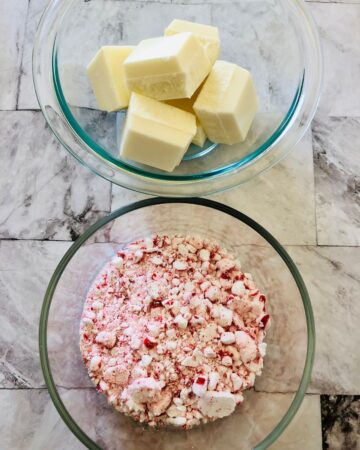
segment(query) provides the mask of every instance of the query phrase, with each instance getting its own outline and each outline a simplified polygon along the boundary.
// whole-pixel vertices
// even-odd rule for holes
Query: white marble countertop
[[[288,250],[300,269],[310,292],[316,320],[317,334],[316,358],[311,382],[304,402],[296,418],[273,448],[290,450],[360,449],[360,355],[359,351],[360,333],[360,150],[360,0],[321,0],[307,2],[318,24],[323,43],[325,62],[324,92],[317,115],[307,136],[285,160],[253,183],[213,197],[244,212],[268,229]],[[61,148],[46,126],[34,95],[31,76],[31,48],[36,25],[47,0],[0,0],[0,11],[0,309],[1,313],[0,346],[0,449],[5,450],[56,450],[84,448],[64,425],[52,404],[45,388],[39,363],[38,346],[38,321],[44,292],[54,268],[72,241],[92,223],[110,211],[143,196],[111,185],[83,168]],[[287,395],[283,392],[267,395]]]

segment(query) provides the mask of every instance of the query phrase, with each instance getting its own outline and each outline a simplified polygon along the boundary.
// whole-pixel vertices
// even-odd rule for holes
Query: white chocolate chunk
[[[124,63],[124,67],[127,84],[130,90],[158,100],[166,100],[191,97],[211,70],[211,64],[203,47],[196,37],[191,33],[181,33],[175,35],[149,39],[141,41]]]
[[[209,139],[214,142],[228,144],[234,144],[244,141],[246,138],[258,108],[258,101],[251,75],[248,71],[234,64],[222,61],[216,61],[194,105],[194,109]]]
[[[206,134],[199,120],[196,117],[196,127],[197,125],[196,133],[192,141],[192,143],[198,146],[199,147],[203,147],[207,138]]]
[[[143,96],[138,94],[132,93],[122,136],[120,147],[120,152],[121,156],[135,161],[144,164],[170,172],[174,170],[180,163],[190,144],[196,132],[196,121],[194,116],[186,112],[171,106]]]
[[[192,114],[195,116],[195,111],[194,113],[193,105],[196,100],[201,88],[201,86],[194,94],[191,98],[167,100],[166,103],[170,105]],[[207,138],[203,128],[199,120],[196,117],[196,133],[192,141],[192,143],[202,148]],[[187,247],[182,244],[179,247],[179,252],[184,256],[188,255],[188,251]],[[180,250],[182,249],[186,250],[185,254]]]
[[[196,131],[195,135],[192,140],[192,143],[202,148],[207,138],[204,130],[201,124],[197,118],[196,120]],[[187,105],[190,100],[188,99],[179,99],[175,100],[167,101],[167,104],[171,105],[180,109],[186,111],[195,115],[195,114],[192,107],[193,106],[189,107]]]
[[[214,418],[221,418],[229,415],[235,410],[236,402],[234,396],[229,392],[224,392],[208,391],[199,401],[199,407],[201,412],[206,416]]]
[[[217,60],[220,52],[220,41],[218,28],[211,26],[178,19],[174,19],[166,29],[165,32],[165,36],[173,35],[179,33],[186,32],[190,32],[194,34],[198,39],[201,43],[212,65]]]
[[[123,65],[124,61],[132,52],[135,47],[131,46],[104,46],[98,52],[88,66],[87,71],[96,99],[98,105],[101,110],[110,112],[119,110],[127,107],[129,103],[130,93],[127,87],[125,77]]]

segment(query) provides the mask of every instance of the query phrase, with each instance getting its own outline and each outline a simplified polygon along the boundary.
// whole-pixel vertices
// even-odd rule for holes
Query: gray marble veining
[[[312,124],[313,133],[314,161],[316,196],[316,209],[318,244],[323,245],[339,245],[360,246],[360,160],[358,156],[360,148],[360,118],[323,118],[317,117]]]
[[[32,56],[33,44],[36,30],[42,14],[49,1],[47,0],[31,0],[29,3],[28,17],[26,23],[24,43],[22,62],[22,69],[19,81],[18,104],[18,109],[38,109],[39,105],[35,93],[32,75]]]
[[[314,181],[312,155],[311,134],[309,133],[301,142],[294,147],[288,157],[264,174],[246,185],[211,197],[213,199],[232,206],[256,220],[285,245],[312,245],[316,243],[315,207],[314,202]]]
[[[87,390],[61,390],[61,396],[66,406],[84,429],[95,438],[100,445],[104,445],[110,433],[110,427],[113,426],[117,444],[121,443],[122,450],[139,450],[148,448],[159,450],[198,448],[205,444],[209,449],[236,448],[248,450],[247,446],[242,446],[237,437],[239,426],[248,427],[248,423],[239,423],[241,408],[236,415],[210,428],[207,434],[192,433],[193,444],[190,448],[191,438],[181,432],[161,432],[161,442],[159,442],[160,434],[143,430],[139,427],[129,436],[122,427],[115,428],[116,423],[126,423],[132,428],[132,423],[122,418],[120,414],[110,410],[102,401],[91,403],[95,407],[84,409],[92,396],[99,395]],[[67,449],[76,450],[85,448],[65,426],[51,402],[46,390],[24,390],[10,391],[0,390],[0,401],[2,406],[0,414],[0,430],[2,438],[2,450],[49,450],[62,450]],[[318,396],[306,396],[298,414],[292,423],[272,448],[276,450],[298,450],[306,446],[307,450],[321,450],[321,432],[317,424],[320,420],[320,401]],[[291,395],[285,396],[278,394],[254,394],[260,396],[258,405],[271,405],[271,412],[263,409],[254,409],[254,419],[261,415],[270,430],[280,418],[284,408],[291,399]],[[113,450],[119,447],[107,446],[106,448]],[[17,426],[14,430],[12,425],[16,420]],[[261,430],[253,429],[256,434]],[[304,428],[307,432],[303,433]]]
[[[28,0],[2,0],[0,3],[0,33],[1,37],[0,42],[0,110],[8,110],[15,109],[17,105],[18,85],[19,78],[21,71],[21,63],[23,48],[24,33],[28,7]]]
[[[33,389],[29,390],[0,390],[0,402],[1,406],[0,421],[1,446],[2,450],[66,450],[84,450],[85,448],[78,440],[68,429],[56,410],[51,401],[47,390],[43,389]]]
[[[125,42],[133,44],[145,38],[143,31],[145,28],[147,31],[146,37],[153,37],[162,36],[165,28],[174,18],[184,19],[192,21],[201,16],[205,24],[211,22],[211,7],[205,2],[199,2],[190,8],[184,4],[165,4],[160,7],[155,3],[150,3],[146,5],[146,13],[142,12],[144,5],[139,3],[134,7],[131,2],[124,2],[124,22],[123,20],[124,33],[123,38]]]
[[[97,177],[81,166],[61,148],[45,124],[44,118],[40,112],[24,111],[0,112],[1,127],[0,132],[0,145],[7,156],[3,158],[0,176],[0,191],[4,194],[0,206],[0,237],[22,239],[51,239],[70,240],[75,238],[98,218],[110,209],[110,193],[111,185]]]
[[[319,107],[318,114],[333,116],[360,116],[360,83],[358,82],[360,66],[360,54],[359,50],[360,42],[360,4],[337,3],[319,3],[315,2],[308,5],[318,25],[323,48],[325,66],[323,92]]]
[[[359,293],[360,289],[360,248],[342,247],[288,247],[289,252],[298,266],[307,286],[311,300],[315,318],[316,334],[316,352],[311,384],[309,390],[310,392],[334,394],[355,394],[360,392],[360,354],[358,350],[360,339],[360,330],[358,324],[360,313]]]
[[[309,133],[292,151],[290,155],[279,164],[250,183],[226,192],[210,196],[213,200],[233,206],[257,221],[267,229],[284,244],[291,245],[316,245],[313,160],[311,137]],[[148,196],[113,186],[112,211],[131,202],[142,199]]]
[[[0,308],[2,320],[2,325],[0,335],[0,388],[29,388],[42,387],[44,383],[39,363],[38,342],[38,325],[41,307],[46,288],[53,271],[70,244],[65,242],[0,241]]]

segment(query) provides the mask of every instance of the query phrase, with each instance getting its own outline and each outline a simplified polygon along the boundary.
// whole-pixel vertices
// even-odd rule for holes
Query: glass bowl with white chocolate
[[[277,163],[305,133],[315,112],[319,98],[322,72],[321,52],[316,27],[303,2],[299,0],[235,0],[230,2],[210,1],[160,2],[100,0],[85,2],[60,0],[50,2],[41,20],[34,44],[33,63],[34,83],[39,102],[48,124],[66,149],[92,171],[116,184],[141,192],[171,196],[203,195],[227,189],[245,182]]]
[[[155,198],[142,201],[117,210],[92,226],[70,247],[53,274],[44,299],[40,324],[40,356],[45,380],[55,406],[70,429],[88,449],[140,450],[160,448],[166,450],[265,449],[275,442],[293,419],[304,397],[310,379],[314,355],[315,337],[313,313],[308,293],[297,268],[285,249],[262,227],[246,216],[228,207],[206,199],[181,199]]]

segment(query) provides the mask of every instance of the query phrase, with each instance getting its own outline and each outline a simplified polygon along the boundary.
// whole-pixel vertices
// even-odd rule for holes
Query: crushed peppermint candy
[[[80,349],[91,379],[117,410],[151,426],[171,425],[185,429],[230,415],[243,400],[242,392],[254,386],[255,375],[261,375],[266,348],[264,340],[270,321],[265,297],[257,288],[251,275],[241,271],[240,263],[215,242],[195,236],[176,236],[157,235],[132,243],[118,252],[99,274],[87,295],[80,325]]]

